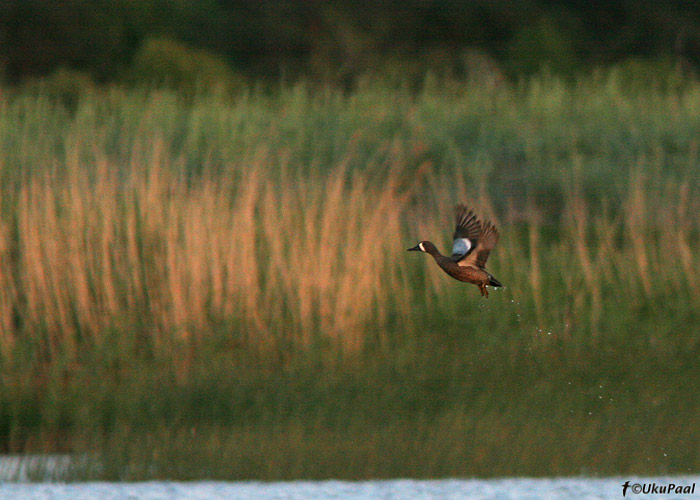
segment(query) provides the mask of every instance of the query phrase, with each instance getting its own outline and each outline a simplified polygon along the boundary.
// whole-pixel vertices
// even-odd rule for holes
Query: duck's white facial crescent
[[[426,251],[422,242],[420,242],[419,245],[420,250],[424,252]]]

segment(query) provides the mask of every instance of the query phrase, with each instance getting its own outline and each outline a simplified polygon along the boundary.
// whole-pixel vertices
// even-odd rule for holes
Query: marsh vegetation
[[[0,102],[0,447],[5,452],[100,453],[104,468],[75,470],[75,478],[334,478],[592,474],[686,473],[700,468],[700,430],[697,425],[700,328],[699,178],[700,83],[686,79],[673,86],[638,85],[614,69],[572,82],[542,75],[515,85],[495,81],[427,82],[420,91],[367,84],[349,92],[308,85],[184,96],[164,90],[92,89],[69,103],[45,88],[3,90]],[[488,264],[506,287],[484,301],[475,288],[448,279],[433,264],[404,251],[421,239],[430,239],[446,251],[452,231],[452,206],[465,201],[499,225],[501,239]]]

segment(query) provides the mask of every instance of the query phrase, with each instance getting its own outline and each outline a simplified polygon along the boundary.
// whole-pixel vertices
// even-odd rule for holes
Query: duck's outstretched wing
[[[469,255],[477,246],[481,229],[481,224],[474,213],[462,203],[455,207],[455,214],[456,228],[453,237],[454,239],[451,260],[459,263]]]
[[[481,229],[475,246],[465,257],[458,261],[458,265],[466,267],[470,266],[483,269],[485,265],[491,250],[493,250],[499,239],[499,233],[494,225],[487,221]]]

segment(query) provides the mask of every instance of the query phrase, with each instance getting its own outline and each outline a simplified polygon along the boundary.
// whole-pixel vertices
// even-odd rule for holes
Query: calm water
[[[531,500],[595,499],[606,500],[622,498],[622,484],[629,479],[631,486],[635,483],[655,483],[657,487],[671,483],[688,486],[697,483],[695,494],[634,493],[629,489],[625,498],[654,499],[677,499],[700,498],[700,476],[675,478],[617,478],[595,479],[582,478],[461,480],[399,480],[354,482],[338,481],[302,481],[269,483],[247,482],[188,482],[93,483],[58,484],[54,483],[0,483],[0,500],[225,500],[327,500],[331,499],[354,500],[476,500],[496,499]]]
[[[602,478],[587,478],[583,477],[538,479],[525,478],[417,480],[404,479],[367,481],[303,481],[281,482],[216,482],[212,481],[182,482],[161,481],[132,483],[91,482],[85,483],[61,483],[60,477],[69,477],[70,466],[77,458],[68,456],[0,456],[0,500],[255,500],[483,500],[573,500],[648,499],[659,500],[700,498],[700,476],[642,478],[628,477]],[[671,484],[681,487],[678,493],[664,493],[662,488]],[[682,487],[691,488],[695,484],[694,493],[682,493]],[[629,485],[624,498],[622,486],[627,480]],[[29,482],[30,477],[41,482]]]

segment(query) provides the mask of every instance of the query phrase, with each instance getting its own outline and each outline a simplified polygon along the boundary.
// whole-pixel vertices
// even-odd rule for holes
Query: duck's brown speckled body
[[[422,241],[408,251],[422,251],[433,256],[439,267],[452,277],[460,281],[471,283],[478,286],[482,296],[488,297],[487,286],[502,287],[501,283],[483,268],[490,252],[495,246],[498,240],[498,230],[488,221],[482,224],[476,217],[473,212],[463,205],[458,205],[455,210],[456,220],[456,227],[454,235],[453,254],[449,257],[441,254],[431,241]]]

